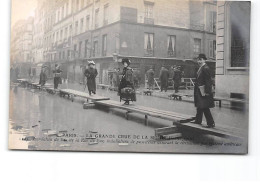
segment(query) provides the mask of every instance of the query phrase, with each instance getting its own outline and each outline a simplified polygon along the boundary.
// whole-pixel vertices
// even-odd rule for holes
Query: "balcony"
[[[154,19],[152,18],[148,18],[144,17],[144,24],[149,24],[153,25],[154,23]]]

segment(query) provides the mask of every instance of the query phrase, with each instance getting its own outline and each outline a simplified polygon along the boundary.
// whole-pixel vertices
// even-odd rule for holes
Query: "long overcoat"
[[[163,67],[160,72],[160,78],[159,76],[161,84],[161,88],[167,88],[168,86],[169,72],[166,68]]]
[[[214,104],[212,88],[212,80],[209,67],[206,64],[200,68],[197,73],[196,81],[194,91],[194,99],[195,107],[202,109],[208,108],[212,108],[215,106]],[[205,93],[209,95],[204,96],[203,97],[200,91],[199,86],[205,86]]]
[[[128,87],[133,88],[131,89],[135,90],[134,85],[133,73],[133,69],[129,67],[125,67],[123,68],[122,77],[119,85],[118,92],[118,93],[121,98],[122,93],[121,92],[122,89]],[[136,101],[136,94],[134,94],[132,98],[132,101]]]
[[[151,69],[149,69],[146,73],[147,79],[148,81],[148,85],[151,86],[154,84],[154,71]]]
[[[87,78],[87,86],[89,91],[94,91],[95,93],[96,89],[96,83],[95,79],[98,74],[97,69],[93,68],[87,68],[84,73],[84,74]]]

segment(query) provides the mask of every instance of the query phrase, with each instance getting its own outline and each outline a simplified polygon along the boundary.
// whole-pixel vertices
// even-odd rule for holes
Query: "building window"
[[[60,41],[62,41],[63,37],[63,30],[61,30],[60,33]]]
[[[72,25],[70,25],[69,30],[69,35],[71,38],[72,34]]]
[[[79,0],[76,0],[76,13],[78,11],[80,7],[79,6]]]
[[[103,35],[102,40],[102,56],[106,56],[107,52],[107,35]]]
[[[64,16],[65,17],[64,7],[63,5],[61,15],[61,20]]]
[[[174,35],[170,35],[169,37],[168,35],[167,49],[168,47],[167,52],[167,53],[169,57],[173,57],[176,56],[176,36]]]
[[[83,31],[84,25],[84,18],[82,18],[80,22],[81,22],[80,25],[80,33],[81,33],[85,32]]]
[[[67,59],[70,59],[70,50],[67,50]]]
[[[98,27],[99,13],[99,9],[96,9],[95,12],[95,28],[99,28]]]
[[[89,28],[90,20],[90,16],[88,15],[86,18],[86,29],[88,32]]]
[[[144,36],[144,47],[145,55],[148,56],[153,56],[154,54],[154,34],[152,33],[145,33]]]
[[[215,59],[216,57],[216,40],[209,40],[209,58],[211,58]]]
[[[82,45],[82,41],[80,41],[79,44],[79,49],[78,54],[79,52],[78,56],[79,54],[79,58],[81,58],[81,53]]]
[[[104,7],[104,18],[103,23],[104,21],[104,26],[108,24],[108,10],[109,6],[107,3]]]
[[[65,31],[64,35],[65,33],[64,37],[64,40],[67,40],[68,38],[68,28],[66,26]]]
[[[216,33],[216,12],[215,11],[211,11],[210,14],[210,23],[209,27],[210,25],[209,30],[211,32]]]
[[[94,41],[93,53],[93,57],[97,57],[98,53],[98,41],[96,41],[98,40]]]
[[[59,36],[59,32],[56,32],[56,40],[58,43]]]
[[[87,58],[88,50],[88,40],[85,40],[85,50],[84,57]]]
[[[86,0],[81,0],[81,9],[85,8],[84,7],[84,1]]]
[[[63,51],[63,59],[65,59],[65,51]]]
[[[76,58],[77,46],[77,44],[74,44],[73,59],[74,58]]]
[[[144,21],[144,23],[149,24],[154,24],[153,13],[154,3],[150,2],[145,2],[144,6],[145,6]]]
[[[75,24],[75,35],[79,34],[78,33],[78,21],[76,21]]]
[[[194,41],[194,54],[195,56],[199,54],[200,52],[201,54],[201,39],[199,39],[195,38]]]
[[[69,5],[67,1],[66,6],[66,10],[65,17],[69,14],[68,9],[68,7]]]
[[[231,67],[248,67],[249,65],[250,51],[250,3],[240,1],[242,2],[234,2],[230,4],[230,15],[231,47]]]

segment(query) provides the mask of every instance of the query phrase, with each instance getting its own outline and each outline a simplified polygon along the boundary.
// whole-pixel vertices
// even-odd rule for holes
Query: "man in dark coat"
[[[54,75],[54,89],[57,89],[59,84],[62,84],[61,76],[62,70],[61,70],[59,65],[57,64],[55,64],[55,70],[53,71]]]
[[[151,90],[152,89],[153,91],[154,83],[154,71],[152,67],[146,72],[146,76],[148,81],[148,89]]]
[[[159,76],[161,84],[161,91],[165,90],[165,92],[167,91],[168,87],[169,72],[164,66],[163,66],[160,71],[160,76]]]
[[[97,70],[98,69],[94,68],[95,64],[94,61],[90,61],[88,65],[89,67],[85,70],[84,74],[87,78],[87,85],[89,93],[90,96],[92,94],[90,93],[96,94],[96,77],[98,74]]]
[[[197,112],[195,122],[197,124],[201,124],[202,122],[203,115],[204,113],[207,123],[207,128],[212,128],[216,126],[211,113],[209,109],[214,107],[214,103],[212,89],[212,80],[209,67],[208,67],[206,63],[205,63],[207,59],[205,55],[206,54],[199,54],[198,61],[198,63],[200,67],[197,73],[196,81],[194,91],[194,97],[195,107],[197,108]]]
[[[175,93],[178,93],[179,91],[179,87],[181,84],[182,72],[180,66],[177,67],[177,65],[174,69],[173,78],[174,83],[174,87]]]

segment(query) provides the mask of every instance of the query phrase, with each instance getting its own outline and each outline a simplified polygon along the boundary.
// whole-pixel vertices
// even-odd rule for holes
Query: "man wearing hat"
[[[120,102],[121,100],[121,99],[125,101],[125,105],[129,105],[129,101],[136,101],[136,96],[134,87],[133,74],[133,69],[129,67],[129,66],[131,62],[128,58],[123,58],[122,61],[122,63],[124,66],[122,74],[122,77],[119,85],[118,92],[118,93],[120,97]]]
[[[57,64],[55,64],[55,70],[53,71],[54,75],[54,89],[57,89],[59,84],[62,84],[61,76],[62,70],[61,70],[59,65]]]
[[[179,86],[181,85],[181,81],[182,75],[181,66],[175,66],[174,68],[173,79],[174,83],[174,87],[175,93],[178,93],[179,91]]]
[[[167,92],[168,86],[169,72],[163,65],[160,71],[159,77],[161,84],[161,93],[164,89],[165,92]]]
[[[151,66],[149,70],[146,72],[146,76],[148,81],[148,88],[149,90],[153,90],[154,86],[154,73],[153,66]]]
[[[205,54],[199,54],[198,58],[198,63],[200,67],[197,73],[195,86],[194,91],[194,99],[195,107],[197,108],[197,112],[195,122],[197,124],[201,124],[202,122],[203,115],[204,113],[207,123],[207,128],[212,128],[216,126],[211,113],[209,109],[214,107],[214,103],[212,89],[212,80],[209,67],[207,66],[206,62],[207,58],[206,58]]]
[[[89,61],[88,63],[88,67],[85,71],[84,74],[87,78],[87,85],[89,93],[90,96],[92,94],[90,93],[96,94],[96,80],[95,82],[96,77],[98,74],[97,70],[95,67],[94,69],[95,63],[94,61]]]

